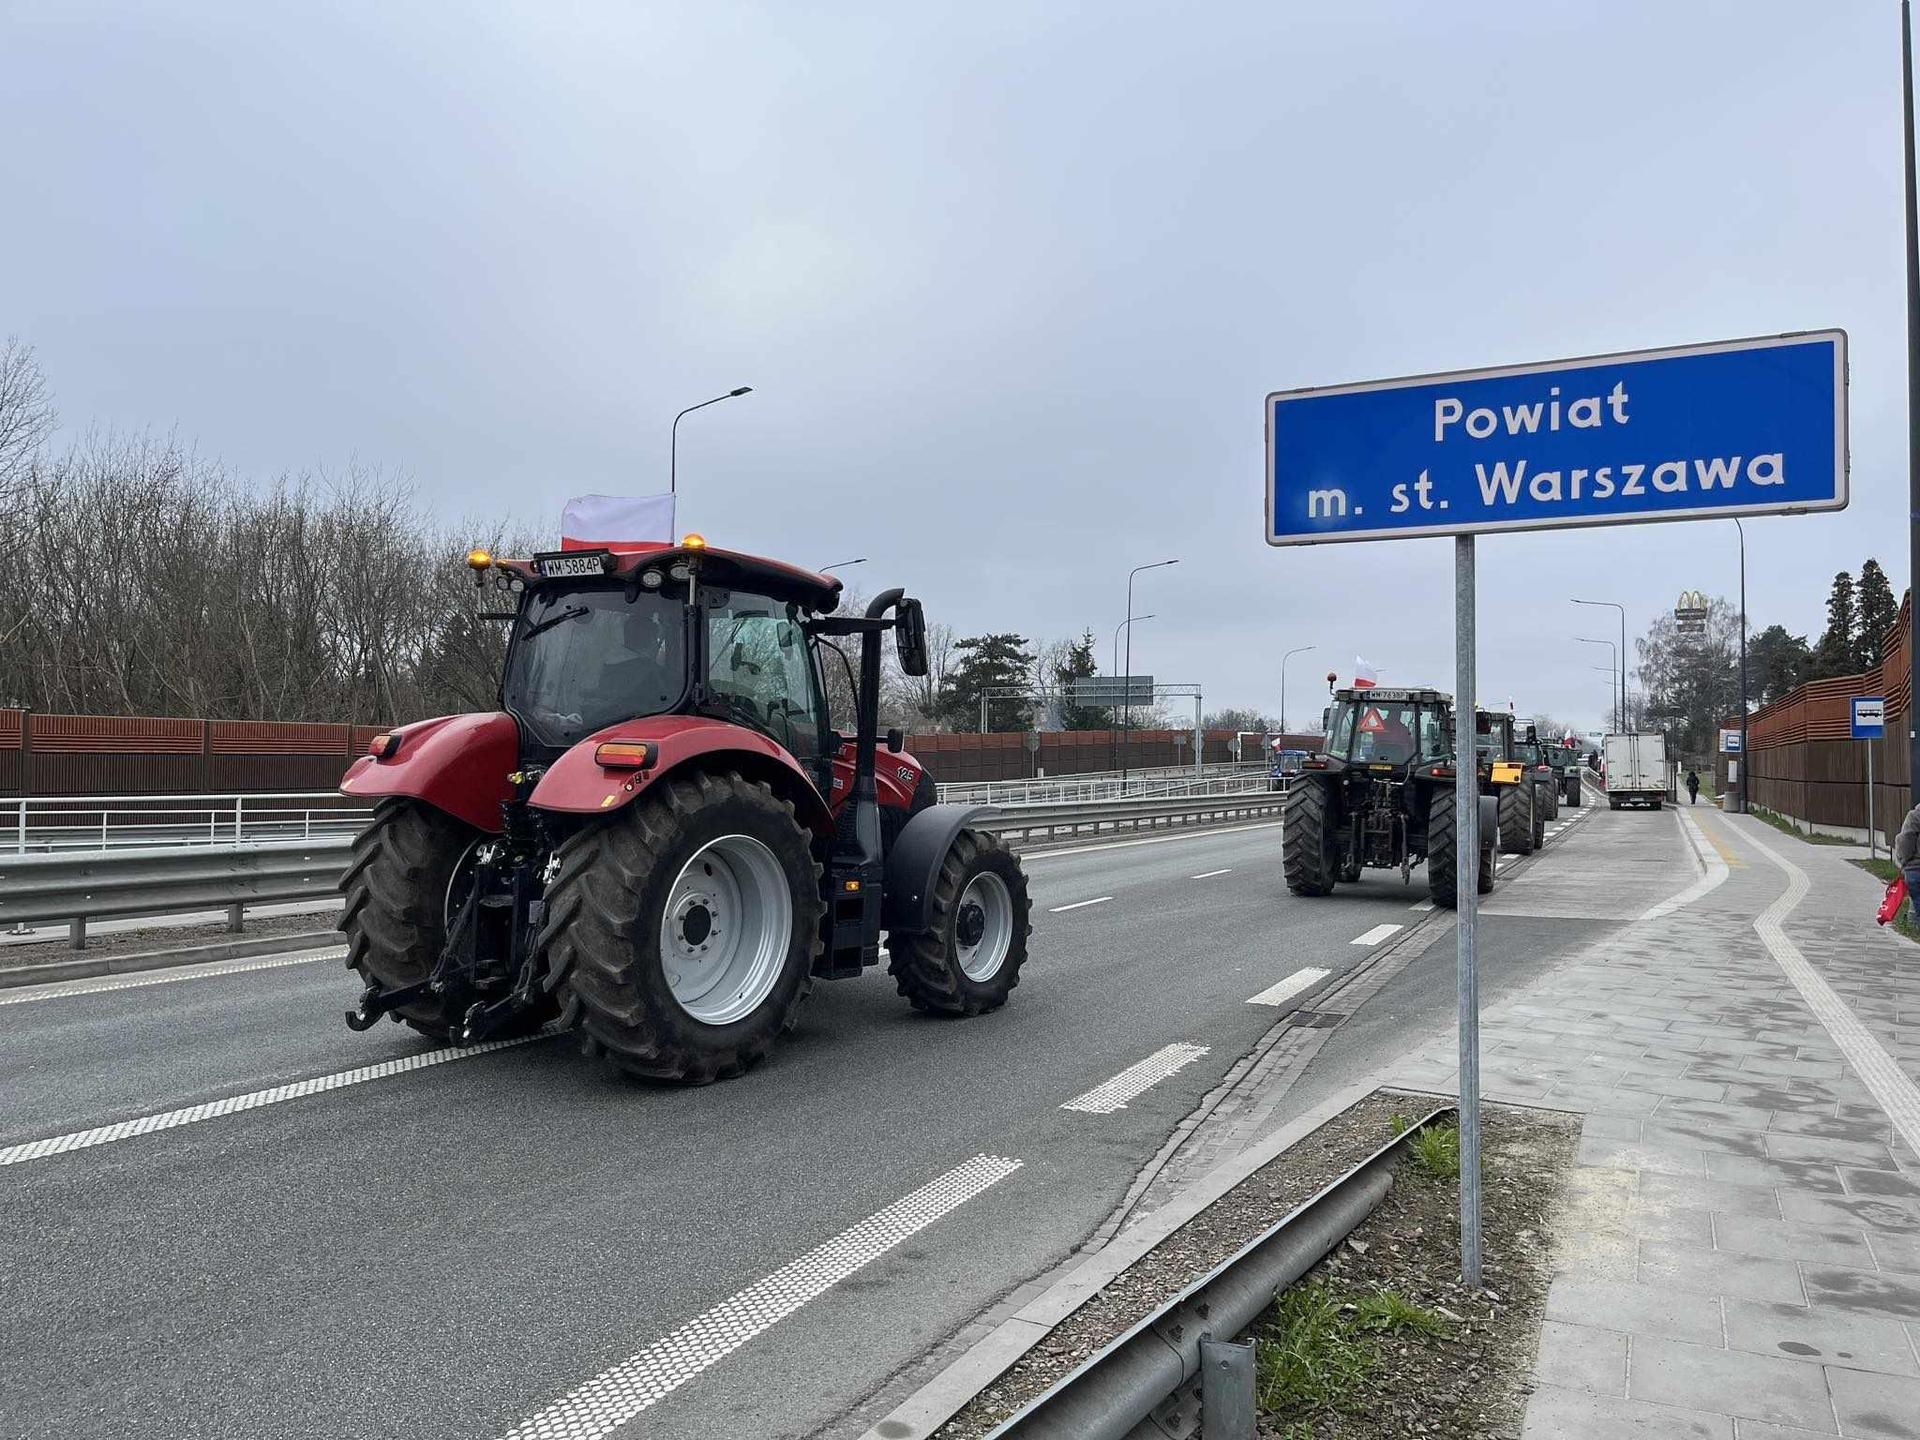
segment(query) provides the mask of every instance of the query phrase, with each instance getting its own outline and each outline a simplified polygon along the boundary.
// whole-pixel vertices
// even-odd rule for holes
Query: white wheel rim
[[[1002,876],[984,871],[975,875],[964,890],[955,913],[954,931],[956,955],[963,973],[973,981],[984,982],[992,979],[1004,963],[1011,946],[1013,931],[1013,904],[1008,886]]]
[[[692,1019],[713,1026],[731,1024],[753,1013],[775,988],[784,967],[791,941],[793,900],[786,874],[769,848],[754,837],[729,834],[707,844],[686,863],[670,889],[661,923],[660,950],[664,975],[674,1000]]]

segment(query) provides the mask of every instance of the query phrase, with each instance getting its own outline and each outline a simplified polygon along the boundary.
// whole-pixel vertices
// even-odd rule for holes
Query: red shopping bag
[[[1905,879],[1903,875],[1895,878],[1887,887],[1883,901],[1877,913],[1878,923],[1883,926],[1891,922],[1898,913],[1902,904],[1907,897],[1907,888]]]

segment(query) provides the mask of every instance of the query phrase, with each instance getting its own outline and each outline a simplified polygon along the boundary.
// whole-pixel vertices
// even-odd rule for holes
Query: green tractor
[[[1558,819],[1562,787],[1560,777],[1552,762],[1551,748],[1539,739],[1536,726],[1529,722],[1522,728],[1516,721],[1515,756],[1528,771],[1535,787],[1536,809],[1547,823]]]
[[[1533,854],[1544,843],[1546,817],[1536,784],[1530,782],[1532,777],[1515,736],[1515,719],[1509,713],[1476,709],[1476,749],[1483,793],[1492,793],[1496,797],[1498,839],[1500,852],[1525,856]]]
[[[1290,891],[1301,896],[1327,896],[1337,883],[1357,883],[1364,869],[1397,869],[1408,883],[1415,864],[1425,863],[1432,902],[1447,909],[1456,906],[1456,849],[1457,819],[1454,719],[1451,697],[1432,689],[1357,688],[1336,691],[1326,716],[1324,748],[1306,757],[1289,787],[1283,825],[1284,874]],[[1495,882],[1496,799],[1483,794],[1479,803],[1478,893],[1491,892]]]

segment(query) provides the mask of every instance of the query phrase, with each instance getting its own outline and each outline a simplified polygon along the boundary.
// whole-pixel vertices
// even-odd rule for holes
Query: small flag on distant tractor
[[[1356,656],[1354,683],[1354,689],[1372,689],[1378,684],[1377,670],[1361,657]]]

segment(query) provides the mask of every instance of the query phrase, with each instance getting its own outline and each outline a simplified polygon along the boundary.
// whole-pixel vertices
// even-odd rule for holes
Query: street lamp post
[[[1294,648],[1284,652],[1281,664],[1280,729],[1283,735],[1287,733],[1286,708],[1286,662],[1294,654],[1307,652],[1317,648],[1311,644]]]
[[[1625,608],[1623,603],[1574,599],[1571,603],[1593,606],[1602,606],[1616,609],[1620,615],[1620,635],[1618,657],[1620,676],[1620,696],[1616,722],[1618,731],[1623,733],[1627,728],[1627,697],[1626,668],[1627,662]]]
[[[1609,673],[1615,676],[1616,684],[1614,688],[1616,693],[1610,695],[1611,702],[1617,702],[1619,659],[1619,653],[1614,640],[1586,637],[1573,637],[1580,643],[1602,644],[1608,647],[1610,652]],[[1616,729],[1624,729],[1624,726],[1619,724],[1618,717],[1620,713],[1616,703]]]
[[[1130,628],[1132,624],[1155,618],[1154,612],[1143,615],[1131,616],[1116,627],[1113,635],[1111,673],[1117,676],[1119,674],[1120,636],[1123,630],[1127,631],[1130,639]],[[1110,717],[1109,733],[1110,743],[1110,768],[1116,768],[1115,763],[1118,758],[1114,746],[1115,730]]]
[[[694,411],[730,398],[735,398],[751,392],[752,386],[741,386],[723,394],[687,407],[675,415],[670,432],[670,494],[677,494],[677,427],[681,418]]]
[[[1129,753],[1131,706],[1129,702],[1123,708],[1122,738],[1121,747],[1122,781],[1121,794],[1126,793],[1130,757]],[[1179,563],[1178,557],[1135,567],[1129,572],[1125,615],[1132,616],[1131,602],[1134,577],[1144,570],[1169,566]],[[1132,699],[1130,646],[1131,642],[1131,629],[1129,624],[1126,628],[1126,650],[1123,698],[1128,702]]]

